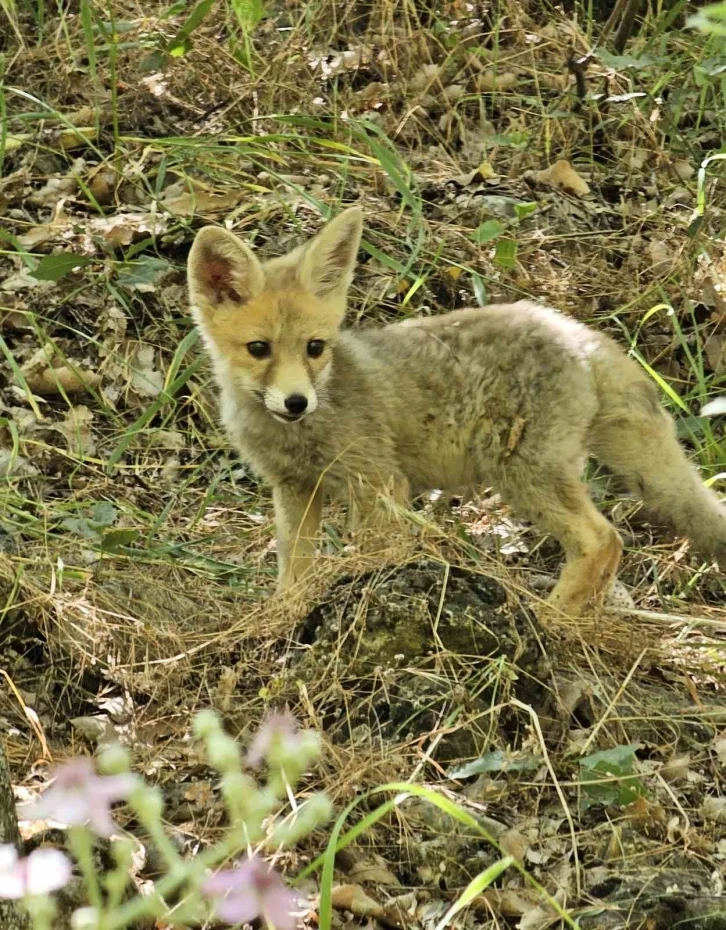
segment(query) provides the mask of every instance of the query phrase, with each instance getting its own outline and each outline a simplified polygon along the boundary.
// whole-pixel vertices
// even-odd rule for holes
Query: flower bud
[[[131,767],[131,757],[127,750],[117,743],[104,750],[98,757],[97,762],[99,773],[106,775],[115,775],[129,772]]]

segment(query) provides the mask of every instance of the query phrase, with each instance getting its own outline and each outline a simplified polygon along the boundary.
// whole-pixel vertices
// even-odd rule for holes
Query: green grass
[[[651,376],[702,474],[722,494],[726,488],[726,439],[722,420],[698,417],[702,402],[726,390],[726,372],[713,372],[704,345],[721,324],[699,307],[705,266],[720,267],[725,203],[721,146],[726,130],[721,40],[679,28],[685,2],[654,4],[622,61],[595,57],[587,70],[587,97],[577,110],[573,88],[562,83],[573,41],[555,4],[539,4],[521,30],[506,5],[468,35],[465,22],[452,30],[440,14],[422,31],[414,5],[374,3],[375,30],[389,57],[322,79],[306,62],[364,44],[339,4],[321,0],[282,11],[270,27],[257,5],[188,4],[136,10],[81,0],[79,17],[50,5],[0,1],[0,14],[10,25],[0,90],[0,171],[20,172],[23,195],[76,171],[78,188],[63,204],[73,223],[47,248],[91,259],[44,289],[0,293],[0,310],[25,317],[23,329],[3,328],[0,361],[9,386],[0,425],[10,474],[0,496],[0,576],[7,587],[3,616],[28,625],[49,660],[42,686],[53,692],[58,673],[69,713],[109,688],[140,696],[141,718],[177,719],[198,703],[230,703],[239,718],[254,716],[282,694],[305,714],[325,720],[332,683],[289,681],[286,662],[296,621],[267,605],[275,574],[269,494],[237,462],[220,430],[210,372],[191,325],[182,288],[186,250],[201,223],[225,221],[270,255],[307,236],[345,203],[361,200],[368,211],[361,266],[352,290],[350,323],[382,322],[505,298],[535,297],[614,335]],[[726,592],[724,576],[684,556],[677,544],[636,527],[622,572],[644,613],[663,616],[661,664],[680,681],[683,655],[719,682],[719,630],[697,642],[685,619],[719,621]],[[561,556],[538,530],[514,529],[529,551],[505,555],[493,531],[494,557],[482,549],[471,514],[417,511],[411,521],[435,526],[427,557],[480,574],[501,573],[514,604],[533,578],[558,571]],[[301,874],[323,869],[321,929],[330,923],[334,852],[403,809],[398,794],[416,794],[441,807],[449,796],[399,782],[382,786],[372,733],[367,763],[337,756],[332,766],[344,809],[324,853]],[[503,657],[449,675],[468,700],[490,691],[497,696],[487,721],[472,720],[459,692],[442,701],[441,727],[469,726],[488,745],[498,746],[501,707],[518,670]],[[22,369],[29,352],[43,346],[54,363],[102,373],[101,385],[75,395],[34,396]],[[36,269],[45,249],[24,248],[21,236],[49,220],[56,205],[34,208],[29,201],[6,221],[0,240],[4,270]],[[165,230],[118,246],[82,238],[89,221],[154,211],[165,218]],[[592,675],[607,706],[618,688],[607,648],[600,657],[588,640],[566,658],[569,670]],[[653,684],[632,658],[641,690],[612,725],[612,733],[650,721],[677,729],[647,690]],[[585,199],[541,187],[531,176],[561,157],[569,160],[596,192]],[[180,216],[165,213],[164,194],[172,182],[191,192],[231,197],[229,207]],[[132,390],[134,346],[151,346],[164,386],[155,398]],[[508,878],[521,867],[498,850],[492,866],[453,896],[447,919],[506,868]],[[527,796],[561,804],[550,775],[566,788],[570,762],[558,753],[546,780],[521,785]],[[93,139],[65,152],[57,141],[82,105],[92,106]],[[93,451],[78,451],[59,428],[80,405],[89,409]],[[476,90],[477,62],[518,75],[506,89]],[[400,742],[435,708],[429,696],[396,724]],[[514,216],[492,215],[476,199],[482,193],[518,201]],[[674,262],[656,274],[644,244],[666,241]],[[639,652],[639,623],[612,619],[613,633]],[[609,495],[603,503],[626,529],[636,505]],[[96,197],[93,172],[104,169],[118,181],[110,198]],[[385,698],[389,680],[371,675],[371,716]],[[596,44],[603,23],[591,15],[581,20],[584,39]],[[423,64],[440,65],[428,92],[417,89]],[[344,549],[336,512],[330,516],[331,549]],[[486,165],[493,175],[465,185],[460,177]],[[690,195],[682,211],[665,204],[680,187]],[[492,504],[481,521],[491,529],[503,514]],[[687,160],[695,174],[683,181],[671,167]],[[373,83],[379,106],[372,110],[361,95]],[[691,729],[708,713],[699,707],[684,718]],[[469,824],[467,809],[451,802],[448,812]],[[112,308],[124,317],[125,334],[113,330]],[[448,106],[445,91],[453,84],[464,89]],[[106,504],[107,523],[92,519],[97,505]],[[352,565],[342,551],[324,565]],[[162,71],[155,97],[144,82]],[[521,43],[549,25],[542,43]],[[420,674],[401,668],[395,686]],[[419,763],[408,743],[404,765]],[[426,758],[425,778],[441,776]]]

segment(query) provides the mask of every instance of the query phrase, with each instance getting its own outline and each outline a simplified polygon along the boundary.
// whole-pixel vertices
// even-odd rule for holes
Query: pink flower
[[[67,856],[59,850],[50,848],[35,849],[27,858],[19,858],[17,851],[13,845],[0,845],[0,898],[16,900],[27,896],[48,894],[65,886],[71,877],[72,869],[71,863]]]
[[[126,798],[136,784],[136,779],[130,774],[104,776],[96,774],[91,760],[86,757],[79,757],[65,763],[56,770],[53,783],[37,800],[18,808],[18,817],[25,820],[53,820],[71,826],[87,825],[99,836],[109,836],[116,830],[111,814],[111,805],[115,802]]]
[[[264,720],[252,740],[247,757],[248,764],[252,766],[258,766],[272,755],[278,758],[296,754],[297,746],[300,737],[297,721],[289,712],[271,714]]]
[[[274,930],[295,930],[296,920],[293,914],[297,904],[297,897],[284,883],[280,875],[258,857],[251,857],[233,869],[219,872],[207,879],[202,887],[203,892],[213,901],[216,914],[219,918],[230,924],[250,922],[258,917],[263,917]]]

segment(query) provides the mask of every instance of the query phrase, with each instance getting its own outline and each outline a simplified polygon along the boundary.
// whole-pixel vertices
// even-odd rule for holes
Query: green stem
[[[145,898],[137,897],[126,903],[110,916],[103,930],[123,930],[143,917],[152,915],[159,901],[165,899],[179,888],[184,882],[202,878],[206,870],[218,864],[247,847],[246,830],[242,827],[230,832],[226,839],[216,846],[207,850],[188,863],[183,863],[183,868],[167,875],[157,883],[155,896]]]
[[[53,930],[53,921],[56,911],[55,903],[50,897],[43,895],[41,896],[32,896],[25,899],[24,904],[27,911],[31,918],[33,926],[33,930]]]
[[[103,905],[103,898],[99,878],[95,869],[93,853],[93,837],[89,830],[84,827],[71,827],[68,832],[68,839],[69,845],[78,863],[88,892],[89,902],[99,915],[99,923],[102,923]]]

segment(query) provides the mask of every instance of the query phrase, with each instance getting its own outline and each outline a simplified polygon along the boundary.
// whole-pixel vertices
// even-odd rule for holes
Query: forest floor
[[[3,595],[0,711],[5,748],[21,795],[45,783],[50,763],[118,738],[132,750],[137,769],[165,790],[169,827],[189,850],[215,839],[223,814],[214,779],[189,734],[194,711],[212,706],[242,741],[269,709],[285,706],[324,735],[324,758],[305,786],[327,789],[337,809],[389,781],[425,784],[476,816],[496,842],[490,845],[419,799],[399,806],[338,856],[336,924],[433,928],[470,879],[507,852],[585,929],[726,927],[726,578],[644,517],[593,465],[593,496],[625,538],[623,606],[590,623],[541,629],[535,607],[562,562],[556,543],[512,514],[490,488],[473,504],[433,498],[420,505],[421,537],[390,564],[363,571],[336,511],[326,516],[326,542],[307,615],[294,617],[274,597],[274,541],[269,494],[238,460],[218,427],[214,386],[186,307],[185,260],[197,227],[224,221],[267,255],[283,253],[349,202],[362,204],[367,218],[348,322],[386,321],[505,299],[535,298],[613,335],[653,377],[704,480],[726,490],[726,417],[701,417],[701,405],[726,390],[726,187],[718,160],[699,178],[701,162],[724,144],[726,52],[721,40],[686,27],[683,2],[651,3],[623,51],[595,5],[537,3],[412,5],[382,1],[256,4],[120,4],[104,12],[85,1],[66,8],[1,4],[0,133],[0,583]],[[457,917],[458,926],[539,930],[561,920],[519,870],[509,870]],[[283,859],[291,877],[326,846],[321,832]],[[151,856],[135,879],[154,877]]]

